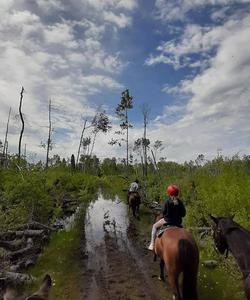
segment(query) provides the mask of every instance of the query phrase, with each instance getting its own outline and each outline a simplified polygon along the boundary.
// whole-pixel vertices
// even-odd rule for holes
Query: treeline
[[[40,162],[33,164],[23,159],[17,163],[18,157],[12,155],[8,160],[8,167],[2,166],[0,170],[0,224],[7,224],[15,220],[31,218],[36,221],[46,222],[49,218],[54,218],[62,214],[62,208],[63,198],[71,197],[83,199],[91,194],[96,193],[99,185],[112,186],[118,184],[117,190],[126,189],[131,181],[138,177],[142,186],[141,193],[145,204],[154,201],[162,201],[165,196],[165,189],[168,184],[175,183],[180,186],[182,197],[187,206],[188,214],[186,218],[186,223],[208,226],[208,217],[210,213],[227,216],[235,215],[235,220],[250,228],[250,156],[240,157],[236,155],[230,158],[219,156],[208,162],[203,155],[199,155],[195,161],[186,162],[182,164],[164,160],[155,163],[149,160],[147,166],[147,177],[143,169],[145,165],[141,163],[135,163],[127,165],[126,161],[120,161],[115,158],[107,158],[101,161],[98,157],[81,155],[77,165],[72,159],[62,159],[58,156],[54,156],[50,162],[50,166],[47,170],[44,163]]]

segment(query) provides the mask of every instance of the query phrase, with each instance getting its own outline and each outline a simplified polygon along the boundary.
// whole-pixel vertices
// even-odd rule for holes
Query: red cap
[[[170,196],[178,196],[179,192],[179,190],[177,186],[173,184],[172,184],[168,186],[166,190],[166,193]]]

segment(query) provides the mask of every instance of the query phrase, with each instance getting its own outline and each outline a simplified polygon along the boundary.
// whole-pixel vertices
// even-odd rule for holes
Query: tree
[[[73,153],[71,156],[71,168],[74,169],[75,169],[75,157]]]
[[[20,97],[19,110],[19,114],[22,124],[19,140],[18,153],[18,160],[20,160],[21,156],[21,148],[22,138],[24,130],[24,121],[22,111],[22,106],[24,90],[24,87],[22,87],[21,90]]]
[[[11,108],[10,106],[8,117],[7,123],[6,127],[5,138],[3,146],[3,159],[7,159],[7,155],[8,141],[8,136],[9,124],[11,113]]]
[[[95,115],[90,124],[87,124],[87,119],[84,120],[84,123],[83,128],[81,134],[80,141],[78,149],[77,158],[76,163],[78,164],[80,156],[80,153],[83,142],[84,131],[90,128],[94,128],[93,130],[94,136],[92,140],[92,145],[90,153],[90,155],[92,154],[94,147],[96,138],[96,134],[97,136],[98,132],[102,132],[106,133],[111,127],[110,122],[108,117],[105,113],[105,111],[97,111]]]
[[[97,113],[92,122],[93,128],[94,126],[93,132],[94,136],[93,138],[92,145],[90,153],[90,157],[92,155],[94,147],[96,141],[96,137],[99,132],[107,133],[111,128],[111,123],[108,117],[105,112],[106,111],[102,111],[98,113]]]
[[[202,166],[204,164],[205,160],[205,156],[203,154],[199,154],[196,159],[195,162],[197,166]]]
[[[46,162],[46,168],[48,168],[49,156],[49,152],[52,148],[51,134],[52,130],[51,113],[51,98],[49,101],[49,109],[48,118],[49,124],[48,129],[49,127],[48,136],[47,145]]]
[[[127,88],[126,90],[122,92],[121,99],[121,100],[116,109],[116,113],[118,117],[119,117],[121,121],[120,126],[122,131],[125,130],[126,132],[126,164],[128,167],[129,161],[129,128],[133,126],[129,123],[128,116],[128,109],[132,109],[133,107],[133,98],[134,97],[130,96],[129,91]]]
[[[149,149],[148,148],[150,143],[150,141],[149,139],[139,138],[134,143],[133,151],[134,151],[139,155],[141,160],[142,170],[143,176],[146,176],[145,165],[145,148]]]
[[[157,156],[158,152],[160,152],[164,149],[163,142],[159,140],[156,140],[154,143],[153,148],[154,150],[153,155],[156,165],[157,163]]]
[[[80,152],[81,149],[83,136],[86,128],[87,120],[86,118],[84,121],[84,123],[83,128],[81,134],[79,145],[78,150],[76,163],[78,164],[79,160]]]
[[[144,128],[144,132],[142,142],[143,149],[144,161],[144,174],[147,178],[147,164],[148,166],[147,157],[147,150],[149,146],[150,142],[147,138],[147,128],[149,116],[150,109],[148,105],[147,104],[143,104],[142,109],[143,118]]]

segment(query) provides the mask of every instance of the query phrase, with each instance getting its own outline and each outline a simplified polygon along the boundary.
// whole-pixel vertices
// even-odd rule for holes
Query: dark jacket
[[[178,199],[178,204],[175,205],[172,199],[170,198],[168,198],[165,203],[163,209],[163,216],[167,224],[171,225],[175,225],[178,226],[182,224],[182,216],[183,218],[186,214],[186,210],[184,206],[184,205],[180,199]]]

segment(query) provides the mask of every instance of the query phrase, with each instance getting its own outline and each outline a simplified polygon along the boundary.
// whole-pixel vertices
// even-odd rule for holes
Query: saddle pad
[[[179,227],[165,224],[161,226],[158,230],[156,235],[157,237],[161,237],[161,236],[163,233],[164,232],[169,229],[172,228],[179,228]]]

